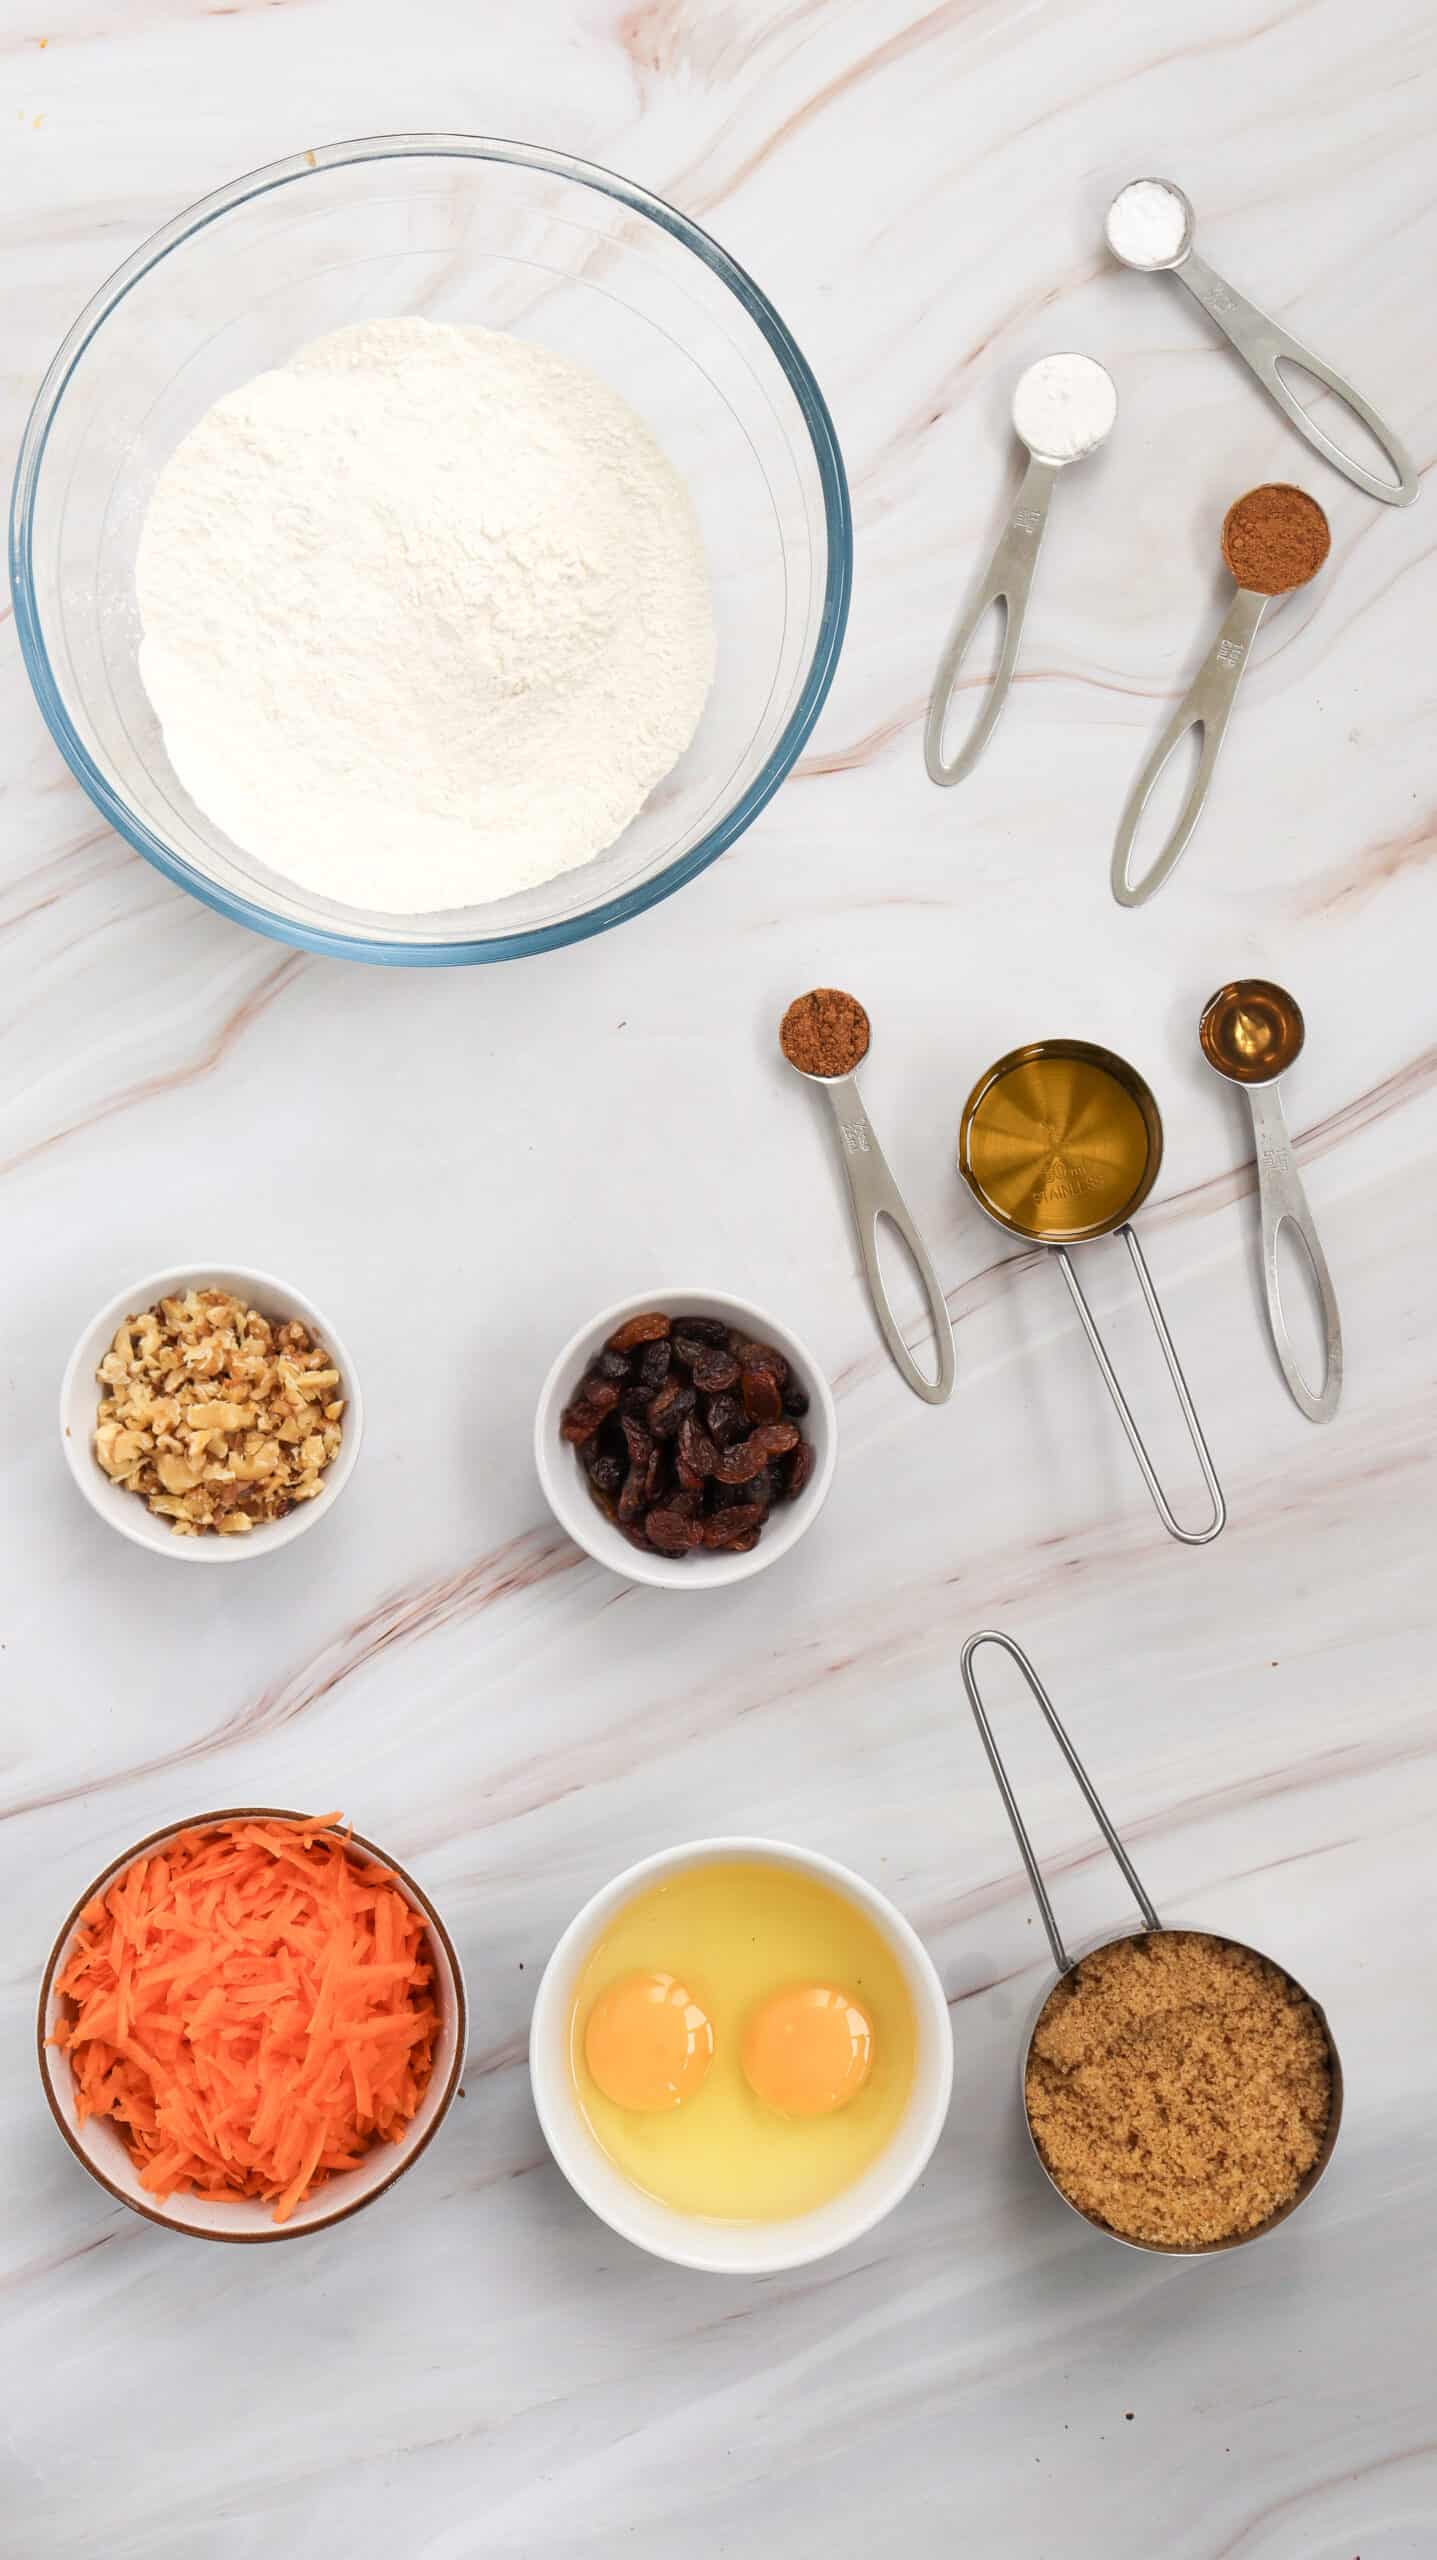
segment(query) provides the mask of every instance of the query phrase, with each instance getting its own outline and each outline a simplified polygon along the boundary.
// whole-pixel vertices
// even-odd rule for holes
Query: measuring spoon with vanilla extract
[[[1119,905],[1131,908],[1147,902],[1168,879],[1198,826],[1252,643],[1269,604],[1308,583],[1324,565],[1331,545],[1328,519],[1316,500],[1290,484],[1261,484],[1234,502],[1224,520],[1221,537],[1222,555],[1238,590],[1202,668],[1152,748],[1132,787],[1118,829],[1111,864],[1111,890]],[[1134,846],[1144,810],[1170,757],[1194,728],[1201,733],[1201,749],[1191,785],[1162,848],[1136,883],[1129,876]]]
[[[1343,1344],[1335,1290],[1302,1184],[1276,1082],[1301,1054],[1305,1038],[1304,1016],[1294,997],[1276,983],[1254,978],[1229,983],[1216,992],[1203,1010],[1198,1033],[1204,1056],[1215,1072],[1245,1092],[1253,1124],[1261,1212],[1263,1273],[1270,1329],[1283,1377],[1298,1408],[1314,1423],[1330,1422],[1338,1408],[1343,1374]],[[1283,1309],[1276,1245],[1284,1226],[1292,1227],[1307,1254],[1319,1298],[1324,1335],[1325,1371],[1321,1389],[1313,1389],[1302,1371]]]
[[[908,1387],[923,1400],[938,1406],[951,1396],[956,1370],[952,1325],[943,1291],[916,1226],[882,1152],[858,1091],[854,1073],[868,1053],[872,1034],[866,1010],[845,991],[819,987],[793,1000],[783,1016],[778,1040],[785,1059],[798,1075],[823,1089],[833,1113],[867,1282],[878,1323],[891,1357]],[[908,1347],[888,1295],[877,1247],[879,1219],[886,1217],[897,1229],[915,1265],[927,1298],[939,1364],[935,1378],[924,1375]]]

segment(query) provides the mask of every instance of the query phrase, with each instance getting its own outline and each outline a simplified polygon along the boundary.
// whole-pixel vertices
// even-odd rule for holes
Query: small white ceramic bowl
[[[561,1527],[594,1558],[627,1579],[663,1588],[705,1589],[739,1582],[761,1572],[791,1550],[817,1517],[830,1491],[837,1454],[837,1416],[832,1394],[813,1354],[798,1337],[753,1303],[705,1289],[659,1288],[612,1305],[575,1334],[552,1365],[540,1394],[535,1423],[535,1459],[542,1489]],[[648,1309],[661,1309],[675,1316],[709,1315],[780,1351],[810,1397],[810,1410],[800,1426],[816,1452],[813,1473],[800,1498],[771,1512],[756,1546],[745,1554],[699,1553],[677,1558],[646,1554],[632,1546],[594,1503],[577,1451],[560,1438],[560,1419],[588,1365],[622,1323]]]
[[[45,2094],[60,2133],[85,2168],[110,2195],[159,2226],[219,2243],[260,2244],[298,2237],[344,2221],[392,2187],[430,2143],[451,2107],[462,2075],[467,2044],[467,2002],[459,1959],[445,1926],[423,1888],[387,1852],[355,1833],[347,1843],[356,1855],[391,1870],[410,1904],[426,1923],[440,2024],[430,2081],[403,2142],[379,2141],[356,2168],[331,2177],[298,2204],[285,2224],[274,2223],[270,2204],[246,2198],[222,2203],[180,2192],[161,2202],[144,2190],[116,2124],[107,2118],[77,2124],[71,2068],[66,2050],[46,2041],[61,2019],[63,2005],[54,1987],[85,1907],[138,1857],[163,1848],[180,1833],[238,1819],[296,1819],[290,1810],[239,1806],[201,1813],[148,1835],[115,1857],[77,1900],[55,1939],[42,1978],[37,2021],[39,2064]]]
[[[271,1274],[236,1266],[197,1264],[160,1271],[136,1282],[101,1309],[85,1328],[67,1365],[59,1398],[62,1445],[73,1477],[92,1509],[130,1541],[187,1564],[230,1566],[278,1551],[329,1514],[352,1474],[363,1437],[363,1404],[355,1365],[333,1326],[314,1304]],[[220,1287],[270,1319],[302,1321],[332,1355],[346,1400],[340,1451],[324,1474],[322,1492],[276,1521],[258,1524],[247,1536],[176,1536],[166,1518],[153,1514],[144,1498],[107,1477],[94,1455],[93,1438],[100,1395],[96,1372],[122,1320],[190,1287]]]
[[[944,1990],[929,1953],[899,1911],[858,1874],[812,1851],[762,1839],[737,1837],[687,1843],[634,1865],[593,1897],[563,1933],[542,1976],[531,2021],[529,2064],[536,2111],[554,2160],[581,2199],[620,2236],[672,2263],[709,2272],[754,2275],[797,2267],[830,2255],[862,2237],[900,2202],[923,2173],[948,2115],[953,2077],[952,2035]],[[917,2038],[914,2080],[905,2112],[887,2147],[853,2185],[809,2213],[767,2222],[732,2223],[683,2214],[633,2186],[602,2150],[583,2117],[569,2060],[570,2017],[577,1982],[595,1941],[622,1906],[657,1881],[703,1864],[732,1860],[769,1863],[812,1877],[857,1905],[880,1933],[901,1967],[914,2011]]]

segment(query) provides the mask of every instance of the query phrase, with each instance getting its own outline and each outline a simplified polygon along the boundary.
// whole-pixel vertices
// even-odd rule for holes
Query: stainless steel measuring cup
[[[1276,1083],[1302,1052],[1305,1023],[1297,1000],[1274,982],[1251,978],[1220,987],[1204,1008],[1198,1031],[1203,1054],[1215,1072],[1244,1091],[1252,1118],[1260,1198],[1263,1273],[1270,1328],[1282,1373],[1295,1402],[1310,1421],[1324,1424],[1336,1415],[1343,1375],[1342,1335],[1334,1285],[1305,1194]],[[1282,1227],[1291,1226],[1307,1254],[1319,1298],[1324,1330],[1325,1368],[1321,1389],[1312,1388],[1302,1370],[1283,1310],[1277,1252]]]
[[[1139,271],[1173,273],[1214,321],[1288,420],[1317,452],[1369,496],[1396,505],[1408,505],[1420,494],[1418,473],[1403,444],[1355,389],[1314,353],[1222,280],[1194,250],[1194,210],[1181,188],[1167,180],[1143,178],[1125,185],[1109,208],[1105,228],[1110,251],[1122,263]],[[1280,368],[1286,362],[1305,370],[1351,410],[1387,455],[1397,475],[1394,482],[1377,476],[1335,442],[1285,383]]]
[[[1203,812],[1214,770],[1252,644],[1268,605],[1309,582],[1325,561],[1329,538],[1326,515],[1309,495],[1286,484],[1262,484],[1233,503],[1224,520],[1221,548],[1238,590],[1201,669],[1150,751],[1130,791],[1118,829],[1111,864],[1111,891],[1119,904],[1131,908],[1146,902],[1167,880],[1187,846]],[[1279,585],[1260,589],[1243,585],[1231,539],[1234,519],[1255,501],[1274,496],[1300,499],[1314,521],[1314,539],[1321,539],[1321,554],[1315,566]],[[1163,847],[1138,882],[1129,881],[1129,867],[1136,835],[1148,801],[1169,758],[1192,729],[1201,732],[1201,750],[1190,788]]]
[[[1152,1092],[1133,1068],[1110,1051],[1082,1041],[1058,1040],[1026,1044],[997,1061],[975,1085],[964,1108],[958,1143],[958,1171],[979,1206],[1000,1228],[1054,1252],[1092,1351],[1156,1509],[1169,1535],[1188,1546],[1209,1543],[1226,1525],[1226,1505],[1167,1324],[1130,1219],[1150,1194],[1162,1161],[1162,1124]],[[1066,1248],[1113,1233],[1123,1237],[1213,1505],[1211,1519],[1199,1529],[1183,1528],[1164,1493]]]
[[[1072,2201],[1043,2158],[1029,2115],[1026,2096],[1028,2066],[1038,2026],[1056,1985],[1082,1960],[1130,1937],[1162,1933],[1164,1927],[1060,1720],[1045,1687],[1023,1648],[1006,1633],[985,1629],[968,1638],[962,1650],[961,1671],[967,1697],[1043,1921],[1056,1970],[1031,2014],[1023,2040],[1020,2068],[1020,2094],[1025,2124],[1035,2158],[1056,2195],[1088,2226],[1127,2247],[1174,2258],[1223,2254],[1268,2234],[1300,2208],[1324,2174],[1336,2143],[1343,2109],[1343,2077],[1337,2048],[1324,2010],[1283,1966],[1275,1966],[1312,2007],[1326,2040],[1330,2072],[1329,2112],[1320,2150],[1292,2197],[1259,2225],[1216,2242],[1186,2246],[1134,2238],[1119,2232]],[[978,1687],[973,1660],[982,1646],[995,1646],[1015,1663],[1064,1757],[1142,1915],[1138,1926],[1103,1934],[1070,1951],[1064,1943],[1041,1872]],[[1272,1965],[1275,1960],[1224,1933],[1221,1941]],[[1185,1930],[1185,1936],[1215,1936],[1213,1932]]]
[[[1012,423],[1030,458],[1004,532],[973,597],[963,609],[937,668],[925,732],[925,762],[930,779],[942,786],[953,786],[972,770],[997,724],[1014,677],[1029,597],[1057,472],[1097,449],[1111,430],[1117,411],[1116,389],[1104,367],[1086,355],[1066,352],[1041,359],[1022,374],[1013,394]],[[983,706],[961,750],[950,761],[943,758],[943,735],[963,660],[984,615],[994,603],[1003,606],[1004,628],[999,661]]]
[[[917,1228],[883,1154],[859,1094],[854,1074],[826,1075],[797,1066],[785,1050],[785,1061],[795,1072],[824,1091],[833,1114],[866,1278],[878,1323],[891,1357],[908,1387],[922,1399],[937,1406],[952,1394],[956,1370],[952,1324],[943,1291]],[[919,1368],[905,1341],[888,1295],[877,1247],[878,1223],[886,1216],[902,1237],[921,1278],[934,1331],[938,1364],[937,1376],[930,1378]],[[855,1066],[869,1053],[868,1016],[863,1012],[864,1042]]]

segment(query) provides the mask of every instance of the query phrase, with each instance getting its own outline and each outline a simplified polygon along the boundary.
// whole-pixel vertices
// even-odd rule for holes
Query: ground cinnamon
[[[1330,548],[1330,531],[1324,511],[1304,490],[1289,484],[1263,484],[1240,497],[1229,510],[1223,525],[1222,546],[1226,563],[1240,588],[1263,595],[1283,594],[1308,582],[1324,564]]]
[[[866,1054],[871,1036],[867,1012],[850,994],[831,988],[816,988],[794,1000],[785,1013],[780,1028],[780,1043],[785,1057],[799,1072],[826,1078],[842,1077],[852,1071]]]

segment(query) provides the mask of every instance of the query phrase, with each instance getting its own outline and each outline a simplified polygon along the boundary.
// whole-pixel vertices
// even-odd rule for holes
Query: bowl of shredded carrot
[[[211,1812],[152,1835],[113,1861],[80,1898],[59,1932],[42,1980],[37,2036],[45,2092],[61,2133],[88,2170],[112,2195],[154,2221],[204,2238],[254,2242],[290,2237],[340,2221],[392,2186],[436,2134],[458,2092],[468,2019],[459,1958],[433,1904],[405,1871],[331,1815],[245,1808]]]

